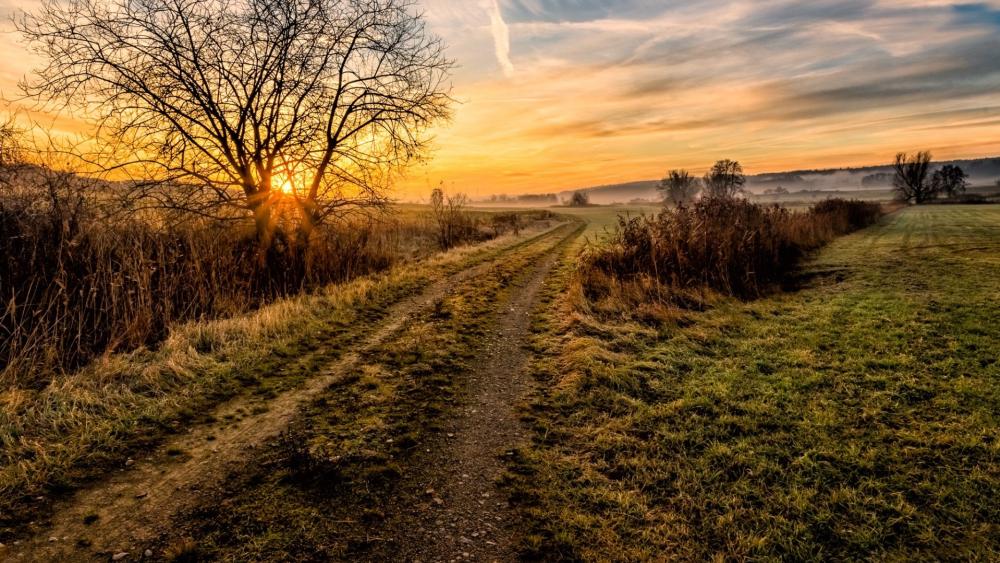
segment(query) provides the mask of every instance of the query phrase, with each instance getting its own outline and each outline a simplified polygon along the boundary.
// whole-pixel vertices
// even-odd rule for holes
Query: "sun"
[[[279,187],[280,191],[285,194],[289,194],[289,195],[294,193],[294,187],[291,180],[284,180]]]

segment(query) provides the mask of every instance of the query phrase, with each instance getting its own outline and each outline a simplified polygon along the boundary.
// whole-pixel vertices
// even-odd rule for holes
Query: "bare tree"
[[[960,166],[948,164],[933,173],[931,180],[931,184],[932,188],[936,194],[946,193],[951,199],[957,197],[965,192],[968,186],[968,176]]]
[[[893,186],[899,199],[907,202],[912,201],[918,204],[931,200],[935,197],[936,191],[932,183],[928,182],[928,178],[932,157],[931,153],[927,151],[921,151],[911,156],[905,153],[900,153],[895,156]]]
[[[24,132],[18,127],[13,116],[9,116],[6,120],[0,123],[0,168],[7,168],[20,164],[22,160],[23,142],[23,136]]]
[[[572,195],[569,202],[569,206],[574,207],[584,207],[589,205],[590,201],[589,196],[586,192],[582,191],[575,191]]]
[[[694,200],[701,188],[699,179],[693,176],[687,170],[671,170],[668,175],[659,182],[657,188],[663,195],[665,202],[669,202],[676,206],[692,202]]]
[[[727,159],[716,162],[704,178],[704,190],[707,197],[714,198],[732,198],[743,192],[746,181],[742,166],[739,162]]]
[[[101,151],[86,157],[137,179],[130,185],[155,204],[211,216],[253,215],[262,241],[267,245],[277,224],[274,209],[288,209],[307,234],[315,224],[347,211],[385,203],[385,190],[394,173],[424,153],[428,126],[449,116],[450,98],[447,80],[452,64],[444,55],[441,41],[427,31],[411,0],[78,0],[68,2],[45,0],[39,12],[21,16],[17,26],[48,63],[21,87],[44,104],[68,104],[94,118]]]

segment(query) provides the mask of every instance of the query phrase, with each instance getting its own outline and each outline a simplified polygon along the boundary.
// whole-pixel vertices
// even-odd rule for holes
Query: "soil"
[[[428,444],[426,453],[414,461],[385,512],[392,515],[381,530],[373,530],[371,536],[384,539],[367,558],[373,561],[449,562],[454,561],[515,561],[518,555],[512,540],[516,524],[514,515],[497,483],[505,469],[504,458],[525,440],[528,432],[519,419],[517,405],[531,390],[535,380],[524,371],[532,354],[526,348],[530,335],[532,313],[548,275],[561,256],[564,245],[558,245],[538,259],[504,307],[475,364],[464,399],[455,416],[447,422],[440,443]]]

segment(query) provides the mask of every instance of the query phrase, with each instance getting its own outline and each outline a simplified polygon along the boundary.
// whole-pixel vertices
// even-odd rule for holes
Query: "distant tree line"
[[[883,187],[887,185],[890,185],[893,179],[893,174],[889,173],[875,173],[863,177],[861,181],[862,187],[871,188]]]
[[[880,173],[867,176],[863,179],[863,185],[883,184],[890,179],[898,200],[919,204],[943,196],[956,199],[964,194],[969,184],[968,175],[959,165],[947,164],[934,170],[930,151],[922,151],[911,155],[902,152],[896,155],[892,175]],[[726,159],[717,161],[700,180],[684,169],[672,170],[656,185],[665,203],[675,206],[685,206],[699,199],[733,199],[745,193],[746,179],[742,166],[738,161]],[[764,193],[777,194],[788,194],[788,189],[780,187]]]
[[[543,194],[522,194],[513,196],[504,194],[494,195],[486,200],[490,203],[518,203],[541,204],[556,204],[560,201],[556,193],[545,193]]]
[[[568,205],[571,207],[585,207],[590,205],[590,199],[588,194],[584,191],[575,191],[571,196]]]

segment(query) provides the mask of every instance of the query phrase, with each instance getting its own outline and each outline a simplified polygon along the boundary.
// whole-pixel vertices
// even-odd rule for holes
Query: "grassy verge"
[[[113,467],[121,467],[128,456],[157,444],[164,436],[205,418],[211,407],[239,393],[253,393],[263,401],[298,384],[319,366],[336,358],[384,316],[390,304],[436,280],[534,242],[546,225],[541,224],[521,237],[504,237],[476,247],[465,247],[388,272],[329,287],[315,294],[280,301],[246,316],[184,325],[175,329],[160,348],[110,356],[74,373],[59,377],[41,389],[9,388],[0,393],[0,542],[14,535],[25,521],[48,511],[54,498]]]
[[[441,431],[440,422],[451,411],[465,387],[470,362],[476,357],[499,310],[528,273],[537,256],[553,246],[554,238],[526,245],[508,254],[487,272],[459,284],[432,309],[414,317],[381,346],[365,355],[350,377],[327,390],[302,412],[290,431],[263,451],[257,463],[227,480],[228,485],[216,498],[206,499],[203,508],[178,518],[179,528],[153,550],[172,556],[198,556],[214,560],[253,561],[321,560],[363,558],[383,540],[370,534],[386,516],[381,508],[406,468],[418,466]]]
[[[685,312],[679,322],[656,327],[589,316],[576,307],[580,292],[565,292],[539,320],[538,348],[546,352],[536,367],[547,388],[531,412],[536,438],[511,467],[511,495],[530,524],[521,542],[527,556],[551,560],[750,559],[996,559],[1000,553],[1000,378],[997,347],[1000,250],[1000,208],[935,206],[906,209],[881,225],[837,240],[802,271],[800,289],[747,303],[723,300],[704,313]]]

